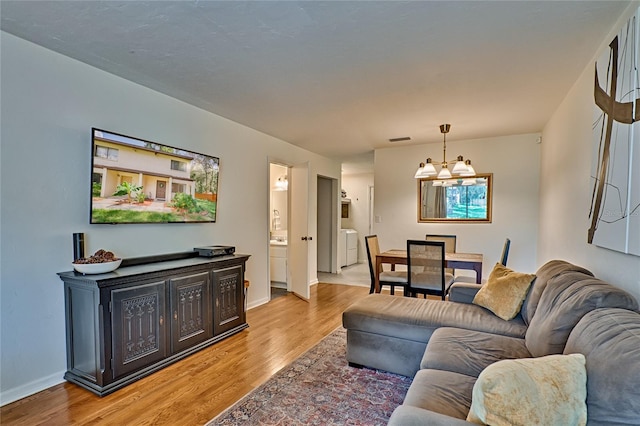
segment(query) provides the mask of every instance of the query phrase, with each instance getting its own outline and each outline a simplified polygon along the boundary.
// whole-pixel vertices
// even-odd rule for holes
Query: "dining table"
[[[476,274],[476,283],[480,284],[482,281],[482,271],[483,255],[478,253],[471,253],[453,252],[451,253],[445,253],[445,266],[448,268],[473,270]],[[388,264],[392,265],[392,269],[395,269],[395,265],[407,265],[407,249],[392,249],[376,255],[375,292],[380,293],[379,273],[382,269],[382,264]]]

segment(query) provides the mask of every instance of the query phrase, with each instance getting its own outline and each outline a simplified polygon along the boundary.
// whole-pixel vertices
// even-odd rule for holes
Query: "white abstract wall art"
[[[588,243],[640,257],[640,88],[638,70],[638,61],[640,57],[639,28],[640,7],[626,23],[599,57],[595,65],[593,143],[591,176],[592,184],[591,205],[589,213],[590,225],[588,232]]]

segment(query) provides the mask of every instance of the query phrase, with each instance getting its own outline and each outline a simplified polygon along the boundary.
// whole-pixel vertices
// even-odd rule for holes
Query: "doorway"
[[[337,273],[337,233],[339,217],[338,212],[338,179],[318,176],[322,195],[318,201],[321,213],[310,215],[309,206],[313,202],[309,198],[309,186],[311,182],[309,162],[291,166],[270,162],[269,162],[269,277],[270,287],[269,298],[272,298],[272,289],[283,288],[304,300],[310,300],[310,284],[317,281],[317,277],[310,277],[317,274],[317,255],[311,259],[310,255],[321,244],[324,258],[322,262],[328,262],[331,273]],[[322,218],[323,225],[321,231],[317,226],[316,217]],[[315,236],[320,236],[320,244]],[[308,226],[314,226],[313,232]],[[328,230],[325,224],[328,219]]]
[[[166,182],[164,181],[158,180],[156,183],[156,195],[155,197],[156,199],[164,201],[166,196]]]
[[[269,259],[270,299],[283,295],[290,291],[289,286],[289,279],[288,256],[289,252],[288,229],[289,206],[288,185],[288,167],[280,164],[270,163],[269,168],[270,175],[269,218],[270,227],[269,238]]]
[[[338,204],[337,200],[338,188],[338,180],[333,178],[317,176],[317,243],[316,247],[317,253],[317,273],[337,273],[338,269],[337,257],[338,245],[337,237],[336,233],[338,228],[338,215],[337,210]]]

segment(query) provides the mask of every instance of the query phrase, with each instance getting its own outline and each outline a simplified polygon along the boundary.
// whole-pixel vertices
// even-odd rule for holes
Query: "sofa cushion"
[[[343,327],[356,330],[426,343],[437,328],[444,326],[456,327],[518,337],[524,337],[527,328],[519,316],[510,321],[505,321],[497,317],[489,311],[477,305],[456,303],[447,301],[401,297],[379,294],[370,294],[357,301],[343,312]]]
[[[522,307],[521,313],[526,325],[529,325],[535,313],[540,298],[550,279],[561,273],[568,272],[581,272],[592,277],[594,275],[586,269],[562,260],[551,260],[539,268],[535,273],[536,277],[526,297]]]
[[[543,357],[501,361],[488,366],[479,376],[473,388],[471,406],[466,420],[478,424],[488,424],[496,426],[519,425],[585,425],[587,420],[586,393],[587,376],[585,366],[585,357],[581,354],[553,355]]]
[[[412,378],[420,368],[420,363],[426,348],[426,342],[417,341],[352,329],[348,329],[347,334],[347,349],[346,354],[348,362],[359,365],[390,372]]]
[[[467,303],[472,304],[475,296],[482,286],[482,284],[471,283],[467,283],[455,281],[449,289],[449,301],[461,303]]]
[[[450,417],[442,414],[416,407],[405,405],[399,405],[393,412],[388,422],[388,426],[423,426],[427,425],[432,426],[469,426],[469,423],[464,420]]]
[[[471,399],[473,387],[477,378],[456,373],[438,370],[425,369],[417,372],[404,400],[403,405],[414,406],[459,419],[465,419],[471,405]]]
[[[623,290],[580,272],[566,272],[552,278],[543,293],[525,336],[526,345],[531,354],[536,357],[562,353],[569,335],[574,327],[586,313],[598,308],[613,307],[634,310],[638,310],[638,304],[634,297]]]
[[[481,332],[448,327],[442,327],[434,332],[428,344],[421,362],[420,369],[435,369],[449,371],[476,377],[489,365],[503,359],[526,358],[531,357],[523,339]]]
[[[637,425],[640,420],[640,314],[627,309],[596,309],[586,314],[574,328],[566,344],[565,353],[582,353],[586,356],[587,384],[587,403],[589,424],[598,425]]]
[[[513,319],[519,312],[525,297],[533,279],[535,278],[535,274],[527,274],[514,271],[498,263],[496,263],[485,285],[481,286],[473,300],[474,304],[487,308],[497,316],[507,321]]]

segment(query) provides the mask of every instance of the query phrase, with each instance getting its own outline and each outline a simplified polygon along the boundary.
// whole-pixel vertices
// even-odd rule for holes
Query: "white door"
[[[288,265],[290,273],[289,275],[291,282],[290,287],[292,292],[307,301],[310,297],[309,277],[308,270],[309,247],[308,210],[308,192],[309,172],[308,163],[303,164],[292,167],[289,182],[290,204],[290,212],[289,217],[290,223],[290,227],[288,240],[289,244],[289,258]]]

